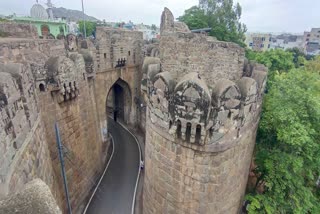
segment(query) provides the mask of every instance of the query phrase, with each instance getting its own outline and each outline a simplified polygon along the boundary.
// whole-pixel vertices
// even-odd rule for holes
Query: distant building
[[[54,36],[56,38],[59,34],[64,35],[68,34],[69,33],[66,22],[61,20],[44,20],[36,19],[29,17],[14,17],[13,20],[18,23],[26,23],[34,25],[37,29],[38,31],[38,35],[44,38],[46,38],[50,36],[50,34]]]
[[[276,35],[272,36],[271,47],[271,49],[284,49],[284,50],[293,48],[297,48],[303,51],[304,50],[304,46],[303,35],[282,34],[281,34],[280,35]]]
[[[75,22],[67,22],[67,26],[68,32],[76,35],[79,33],[79,25]]]
[[[320,53],[320,28],[312,28],[310,32],[304,32],[304,40],[305,46],[304,50],[307,55],[319,55]]]
[[[137,24],[139,25],[135,25],[135,30],[139,31],[143,33],[143,38],[144,40],[148,40],[148,41],[153,39],[158,38],[159,34],[160,36],[160,32],[159,28],[156,27],[155,29],[148,25],[142,24]]]
[[[246,40],[245,42],[248,47],[249,48],[256,51],[265,51],[271,48],[272,35],[271,34],[259,33],[248,33],[246,36]]]
[[[42,5],[41,5],[37,3],[33,5],[30,11],[30,17],[17,17],[15,16],[12,18],[14,22],[21,23],[25,23],[34,25],[37,29],[39,37],[47,38],[53,36],[56,38],[59,34],[64,35],[68,34],[69,32],[69,28],[67,28],[67,22],[63,20],[54,20],[52,14],[51,15],[52,11],[50,8],[52,7],[51,1],[48,1],[49,7],[47,11]]]

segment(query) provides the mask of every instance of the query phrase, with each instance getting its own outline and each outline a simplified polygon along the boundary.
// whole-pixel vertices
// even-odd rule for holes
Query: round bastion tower
[[[263,95],[267,74],[267,70],[264,66],[249,62],[244,58],[244,49],[235,44],[216,40],[203,34],[193,34],[184,23],[175,22],[171,12],[166,7],[161,18],[160,58],[146,57],[143,66],[144,75],[143,86],[147,99],[145,165],[145,171],[143,201],[143,210],[144,214],[159,213],[174,213],[229,214],[238,213],[245,191],[259,120]]]

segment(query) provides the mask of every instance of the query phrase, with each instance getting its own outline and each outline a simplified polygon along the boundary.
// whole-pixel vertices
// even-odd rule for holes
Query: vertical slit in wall
[[[177,138],[180,139],[181,139],[181,123],[179,119],[177,122],[177,133],[176,131],[177,135]]]
[[[189,142],[190,142],[191,134],[191,127],[192,127],[191,123],[187,123],[186,132],[186,141]]]
[[[200,143],[201,137],[201,125],[197,125],[196,130],[195,142],[198,143]]]

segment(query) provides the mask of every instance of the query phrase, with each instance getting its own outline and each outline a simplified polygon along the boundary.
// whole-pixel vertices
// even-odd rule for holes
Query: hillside
[[[74,21],[80,21],[85,19],[87,21],[100,21],[94,17],[90,16],[87,15],[82,13],[82,11],[68,9],[61,7],[59,8],[53,8],[53,11],[54,17],[59,18],[66,18],[67,20]]]

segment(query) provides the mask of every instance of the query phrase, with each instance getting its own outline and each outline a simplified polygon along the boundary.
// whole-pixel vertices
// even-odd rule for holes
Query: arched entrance
[[[115,119],[116,120],[120,120],[126,123],[130,120],[131,107],[132,103],[132,98],[130,88],[128,84],[124,81],[122,79],[118,79],[110,89],[108,94],[106,106],[107,108],[107,115]]]

